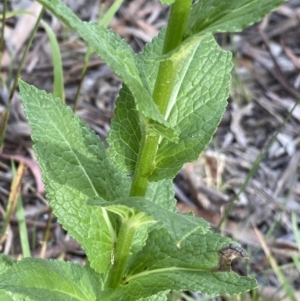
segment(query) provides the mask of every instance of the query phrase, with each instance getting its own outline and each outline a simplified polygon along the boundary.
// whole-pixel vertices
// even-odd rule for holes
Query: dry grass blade
[[[260,242],[262,248],[273,270],[281,284],[286,294],[289,298],[292,301],[297,301],[294,290],[292,288],[289,284],[287,279],[281,270],[272,254],[270,249],[266,243],[263,234],[259,230],[254,224],[254,229],[257,236]]]
[[[13,180],[11,187],[10,194],[8,199],[8,203],[4,219],[4,223],[2,229],[1,228],[0,244],[2,244],[6,239],[6,233],[9,222],[15,210],[19,195],[20,195],[20,190],[23,177],[26,170],[26,166],[25,166],[24,162],[20,162],[17,172]]]

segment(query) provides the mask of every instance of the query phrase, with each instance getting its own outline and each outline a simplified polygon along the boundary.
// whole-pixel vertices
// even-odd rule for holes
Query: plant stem
[[[189,15],[190,9],[192,2],[192,0],[176,0],[174,4],[171,7],[170,12],[165,39],[164,41],[163,54],[165,54],[171,51],[180,45],[182,41],[186,28]]]
[[[134,175],[131,187],[130,196],[145,196],[148,186],[148,177],[151,173],[152,168],[156,153],[158,144],[159,138],[158,136],[147,136],[145,133],[142,138],[140,149],[136,165],[136,169]]]
[[[107,287],[112,288],[116,288],[121,284],[128,261],[134,236],[137,229],[142,222],[141,222],[145,216],[144,212],[140,212],[129,219],[123,221],[120,230],[118,237],[118,241],[116,245],[115,253],[112,260],[112,266],[109,273],[107,280]]]
[[[130,193],[131,196],[145,196],[148,186],[148,179],[154,167],[154,163],[160,136],[151,136],[147,135],[147,129],[145,129],[143,135],[133,180]],[[181,45],[186,27],[192,0],[177,0],[171,7],[162,54],[166,54]],[[153,99],[159,109],[160,113],[165,117],[167,110],[173,87],[176,76],[177,66],[174,66],[171,61],[162,61],[160,64],[153,93]]]

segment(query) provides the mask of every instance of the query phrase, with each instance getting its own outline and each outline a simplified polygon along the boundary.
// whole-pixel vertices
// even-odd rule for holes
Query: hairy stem
[[[153,168],[160,136],[152,136],[148,134],[146,125],[148,120],[141,120],[145,126],[142,130],[142,139],[137,162],[130,193],[131,196],[145,196],[148,186],[148,179],[151,174]],[[140,213],[126,221],[123,221],[119,234],[113,263],[108,276],[107,282],[107,286],[111,288],[115,288],[121,284],[126,268],[132,245],[135,232],[140,225],[140,219],[143,217],[138,217]],[[177,0],[171,7],[170,13],[163,50],[163,55],[181,45],[187,22],[190,8],[193,0]],[[175,80],[176,72],[176,67],[170,62],[161,62],[159,68],[153,93],[153,99],[162,115],[165,116]]]
[[[147,135],[147,129],[145,129],[143,135],[142,141],[139,153],[133,180],[130,193],[131,196],[145,196],[148,186],[148,179],[154,167],[156,153],[160,136],[151,136]],[[188,19],[191,3],[192,5],[192,0],[177,0],[171,7],[165,39],[164,41],[163,54],[165,54],[180,46],[182,42]],[[160,113],[165,116],[167,110],[173,87],[176,75],[177,67],[173,65],[171,61],[162,61],[160,64],[153,93],[153,99],[159,109]]]
[[[129,219],[128,220],[124,220],[121,226],[118,237],[118,241],[116,245],[116,248],[112,257],[111,267],[108,275],[106,287],[110,288],[114,288],[118,287],[121,283],[124,275],[130,254],[133,241],[134,237],[136,231],[143,222],[143,218],[146,217],[144,213],[140,212]]]

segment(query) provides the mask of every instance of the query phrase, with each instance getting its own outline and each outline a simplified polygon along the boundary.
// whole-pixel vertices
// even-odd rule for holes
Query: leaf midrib
[[[162,273],[166,272],[183,271],[202,272],[212,272],[216,270],[216,267],[209,269],[195,269],[191,268],[175,267],[175,266],[173,267],[163,268],[151,270],[144,271],[133,275],[131,276],[126,277],[126,281],[131,281],[136,278],[147,276],[151,274]]]
[[[52,123],[54,127],[62,138],[66,144],[69,148],[69,149],[76,159],[76,160],[78,163],[78,164],[82,170],[95,194],[96,195],[100,198],[100,197],[95,187],[87,173],[85,169],[81,163],[75,152],[73,150],[70,144],[65,138],[65,137],[58,127],[54,124],[56,123]],[[52,119],[51,120],[52,122]]]

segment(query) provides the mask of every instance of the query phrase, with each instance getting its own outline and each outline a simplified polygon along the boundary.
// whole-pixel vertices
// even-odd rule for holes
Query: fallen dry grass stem
[[[286,294],[289,298],[289,300],[293,301],[297,301],[294,292],[292,288],[289,284],[286,278],[277,263],[271,252],[271,251],[266,242],[263,235],[259,229],[254,225],[253,224],[254,229],[262,248],[265,254],[272,269],[276,275],[284,290]]]
[[[8,199],[8,203],[7,208],[4,219],[4,223],[2,228],[1,231],[0,244],[2,244],[6,239],[6,233],[9,222],[15,210],[18,198],[20,194],[20,190],[22,181],[22,179],[26,170],[26,166],[22,160],[19,165],[16,173],[11,185],[10,194]]]

